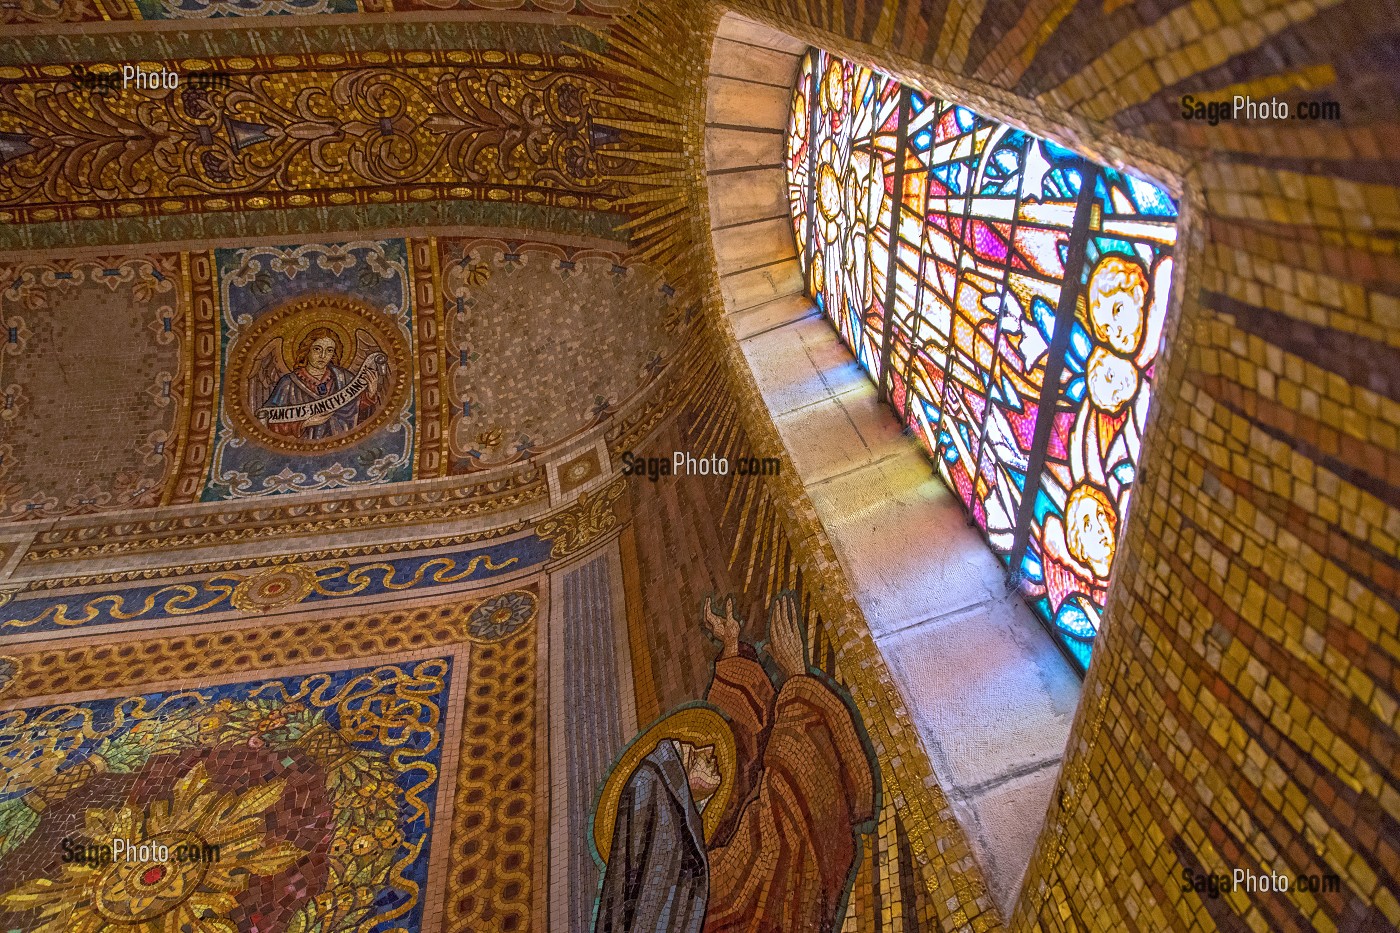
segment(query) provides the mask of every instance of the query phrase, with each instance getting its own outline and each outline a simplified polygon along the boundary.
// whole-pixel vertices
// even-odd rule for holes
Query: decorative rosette
[[[495,642],[508,638],[533,621],[537,607],[537,597],[529,591],[519,590],[488,597],[469,614],[466,624],[469,636],[472,640],[480,642]]]
[[[315,573],[302,565],[285,565],[266,569],[242,581],[234,591],[230,598],[233,605],[241,610],[253,612],[266,612],[298,604],[315,590],[317,579]]]

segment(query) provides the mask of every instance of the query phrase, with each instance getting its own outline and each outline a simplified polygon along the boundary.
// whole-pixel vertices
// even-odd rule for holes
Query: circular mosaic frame
[[[412,362],[407,338],[393,322],[367,304],[342,296],[318,294],[298,298],[260,315],[234,340],[223,385],[224,407],[232,423],[241,435],[269,450],[314,453],[331,452],[349,447],[378,430],[401,414],[408,396]],[[373,416],[344,434],[336,437],[310,441],[294,439],[271,431],[251,412],[248,397],[248,384],[251,367],[273,337],[303,331],[317,325],[330,327],[340,334],[352,335],[359,329],[371,334],[388,359],[390,373],[385,400]],[[313,319],[312,325],[299,325],[296,320],[301,317]]]

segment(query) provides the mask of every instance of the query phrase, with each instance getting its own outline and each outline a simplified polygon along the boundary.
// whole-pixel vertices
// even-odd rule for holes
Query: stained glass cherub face
[[[1107,579],[1111,569],[1116,545],[1116,512],[1106,493],[1095,486],[1082,483],[1071,492],[1065,508],[1065,525],[1066,543],[1071,555],[1101,579]]]
[[[1110,414],[1118,412],[1134,398],[1138,391],[1139,383],[1138,369],[1132,361],[1109,351],[1102,347],[1097,347],[1091,353],[1086,363],[1086,388],[1090,404]]]
[[[1088,286],[1088,317],[1095,337],[1114,351],[1126,357],[1135,356],[1142,341],[1146,320],[1145,310],[1148,285],[1146,274],[1139,263],[1123,255],[1109,254],[1100,261],[1091,274]]]

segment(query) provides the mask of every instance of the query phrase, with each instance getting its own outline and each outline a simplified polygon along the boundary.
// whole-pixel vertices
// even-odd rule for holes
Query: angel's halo
[[[337,355],[333,363],[344,369],[348,355],[353,353],[356,343],[346,326],[338,318],[343,314],[337,309],[326,308],[322,309],[313,307],[297,315],[298,320],[283,337],[281,352],[282,360],[288,373],[295,371],[300,362],[302,344],[311,332],[318,329],[331,330],[338,343]]]

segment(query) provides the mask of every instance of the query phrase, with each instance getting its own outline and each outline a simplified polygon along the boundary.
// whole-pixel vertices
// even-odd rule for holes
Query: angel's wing
[[[376,355],[380,358],[378,368],[382,376],[387,374],[387,360],[382,349],[369,331],[362,328],[355,331],[355,347],[348,368],[352,373],[357,373],[371,355]]]
[[[282,358],[283,337],[274,337],[254,360],[249,370],[247,389],[250,409],[255,412],[266,406],[278,383],[286,371]]]

